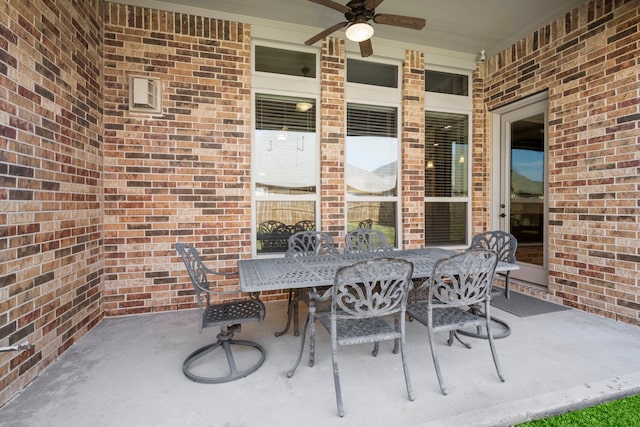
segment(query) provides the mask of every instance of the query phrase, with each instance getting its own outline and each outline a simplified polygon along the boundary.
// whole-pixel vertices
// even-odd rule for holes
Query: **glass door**
[[[547,286],[547,202],[546,143],[547,101],[546,96],[540,100],[514,104],[510,110],[499,112],[500,146],[499,156],[493,156],[500,161],[496,176],[498,189],[495,193],[494,202],[497,206],[496,228],[512,233],[518,241],[516,256],[520,269],[511,273],[513,278],[541,285]]]

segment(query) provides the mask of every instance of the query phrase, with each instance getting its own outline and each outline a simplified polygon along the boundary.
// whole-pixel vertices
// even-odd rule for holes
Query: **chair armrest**
[[[315,287],[309,289],[309,295],[313,300],[320,301],[325,301],[331,299],[332,295],[332,286],[328,286],[329,287],[325,288],[324,287],[319,289]]]
[[[224,272],[216,271],[211,269],[203,263],[202,265],[206,272],[215,275],[226,277],[234,276],[235,275],[239,275],[239,271],[237,270],[232,271],[228,272]]]

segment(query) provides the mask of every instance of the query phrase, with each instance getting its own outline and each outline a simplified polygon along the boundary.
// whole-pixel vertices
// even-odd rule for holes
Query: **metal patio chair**
[[[493,231],[485,231],[474,236],[468,249],[485,249],[493,251],[497,253],[499,261],[515,264],[516,262],[517,239],[510,233],[499,230]],[[505,298],[510,298],[510,271],[495,274],[504,278],[504,289],[494,287],[492,293],[492,297],[498,296],[504,294]],[[504,338],[510,335],[511,330],[507,322],[492,316],[491,320],[500,326],[500,333],[494,333],[494,339]],[[466,336],[477,338],[487,338],[486,331],[483,331],[481,326],[477,326],[476,332],[465,330],[457,331]],[[477,307],[471,307],[478,313],[482,313],[481,308]]]
[[[318,231],[299,231],[288,238],[288,248],[285,253],[285,257],[290,257],[331,254],[337,254],[338,252],[333,239],[331,235]],[[306,290],[290,289],[288,299],[287,322],[283,330],[275,333],[276,337],[280,336],[287,332],[290,327],[293,319],[294,331],[295,336],[299,336],[299,300],[308,301]]]
[[[341,418],[344,414],[338,362],[338,346],[377,342],[388,340],[399,340],[406,388],[409,400],[415,400],[410,379],[406,353],[405,326],[405,313],[408,293],[411,283],[413,265],[404,259],[376,258],[340,268],[335,275],[334,285],[324,293],[312,292],[309,321],[313,325],[317,318],[331,335],[333,374],[338,412]],[[331,300],[331,312],[316,313],[314,302]],[[314,362],[314,354],[312,345],[315,341],[315,331],[312,326],[310,340],[310,367]],[[394,316],[394,325],[389,324],[385,317]],[[294,368],[288,373],[289,378],[293,375]]]
[[[384,252],[391,252],[393,249],[388,243],[385,236],[381,231],[375,230],[369,227],[372,223],[371,220],[366,220],[359,224],[359,228],[347,233],[345,236],[345,246],[344,253]],[[379,349],[379,343],[376,342],[372,352],[373,356],[377,356]],[[393,350],[394,354],[398,352],[398,347],[399,343],[396,340]],[[360,225],[368,225],[369,228],[365,227],[360,227]]]
[[[469,250],[437,262],[434,267],[431,276],[420,286],[428,288],[428,298],[408,305],[406,311],[410,317],[426,326],[429,344],[441,392],[446,395],[448,391],[444,383],[436,351],[435,334],[439,332],[453,332],[462,328],[470,326],[484,325],[487,331],[488,340],[497,373],[501,381],[505,381],[499,363],[490,322],[490,304],[492,284],[497,263],[497,256],[495,252],[484,250]],[[467,308],[472,305],[483,305],[487,317],[480,315]]]
[[[205,266],[194,246],[182,243],[176,243],[176,252],[181,256],[189,275],[194,288],[200,316],[199,327],[199,334],[204,328],[211,327],[220,328],[220,332],[217,336],[217,341],[200,348],[191,353],[183,362],[183,374],[192,380],[201,383],[222,383],[232,381],[246,376],[256,371],[263,363],[265,359],[265,350],[261,345],[250,341],[233,339],[236,332],[240,332],[241,324],[252,322],[262,323],[265,315],[265,306],[258,298],[238,299],[226,302],[211,301],[212,297],[236,295],[241,291],[217,291],[210,288],[209,276],[214,276],[220,280],[227,280],[232,276],[237,275],[237,272],[220,272],[214,271]],[[227,374],[215,376],[205,376],[195,373],[192,365],[206,355],[212,352],[218,348],[223,348],[229,370]],[[248,367],[238,368],[232,352],[232,345],[237,345],[254,348],[259,351],[259,360]]]
[[[383,252],[392,251],[393,249],[387,241],[385,236],[381,231],[368,228],[358,228],[349,232],[345,236],[345,246],[344,253],[351,253],[374,252]]]
[[[497,253],[499,261],[516,264],[516,252],[518,243],[516,238],[511,233],[499,230],[493,231],[486,231],[475,235],[468,249],[485,249],[493,251]],[[510,272],[495,273],[504,277],[505,282],[504,291],[504,295],[507,300],[510,296]],[[493,289],[499,293],[500,289]]]

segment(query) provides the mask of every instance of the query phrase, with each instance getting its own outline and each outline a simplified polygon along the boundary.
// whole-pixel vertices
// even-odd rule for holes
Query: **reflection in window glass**
[[[253,170],[256,186],[256,195],[273,194],[306,194],[315,193],[317,160],[317,144],[315,128],[315,99],[257,94],[255,119],[256,127],[253,156],[255,161]]]
[[[545,183],[545,158],[544,154],[545,142],[545,116],[541,113],[511,123],[511,160],[510,187],[511,191],[509,208],[510,220],[510,231],[517,238],[519,242],[527,245],[519,245],[517,255],[519,260],[541,265],[543,256],[542,245],[544,241]]]
[[[261,94],[256,94],[255,103],[255,134],[252,154],[253,158],[252,172],[255,185],[256,213],[256,245],[258,254],[286,252],[288,237],[296,231],[316,229],[315,204],[317,177],[317,148],[315,99]]]
[[[258,254],[286,252],[288,246],[288,238],[297,231],[316,230],[315,213],[315,201],[258,201],[256,204],[256,213],[257,223],[256,230],[257,252]]]
[[[315,53],[303,52],[256,45],[255,48],[255,71],[304,77],[312,78],[316,78],[316,57]]]
[[[425,193],[427,197],[441,197],[466,196],[468,192],[468,169],[467,165],[468,157],[468,116],[464,114],[433,112],[427,111],[425,115]]]
[[[425,90],[428,92],[442,93],[446,94],[464,96],[468,96],[469,90],[469,79],[467,75],[463,75],[429,70],[426,70],[425,75]]]
[[[467,202],[429,202],[425,204],[425,232],[427,244],[432,245],[444,245],[465,244],[467,231]]]
[[[468,138],[468,115],[428,111],[425,114],[425,244],[430,245],[446,245],[465,244],[467,228],[468,187],[469,183],[468,168],[469,155]],[[451,201],[443,201],[442,198],[447,198]]]
[[[392,246],[397,247],[396,234],[396,228],[397,220],[396,216],[397,208],[396,202],[361,202],[349,202],[347,205],[347,232],[359,228],[370,228],[378,230],[384,233],[387,241]]]
[[[356,104],[348,104],[347,109],[346,167],[345,173],[348,193],[358,195],[396,196],[397,192],[398,164],[397,111],[396,107],[388,107],[368,106]]]
[[[357,227],[369,227],[382,231],[390,244],[397,246],[398,147],[397,128],[397,108],[348,103],[347,108],[347,131],[345,156],[346,160],[345,175],[348,199],[347,208],[347,224],[348,231]]]

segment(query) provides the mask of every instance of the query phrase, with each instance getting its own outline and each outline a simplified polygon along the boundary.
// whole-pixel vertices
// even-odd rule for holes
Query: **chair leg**
[[[217,336],[218,340],[216,342],[200,348],[191,353],[183,362],[183,372],[185,376],[195,382],[202,383],[222,383],[236,380],[245,377],[254,372],[262,365],[265,359],[265,350],[261,345],[254,342],[243,340],[233,340],[233,331],[228,331],[224,330]],[[195,374],[190,369],[192,364],[218,348],[222,348],[225,353],[229,370],[227,375],[212,377],[207,377]],[[256,348],[261,354],[260,359],[252,365],[244,369],[240,370],[237,368],[231,347],[233,345],[239,345]]]
[[[399,332],[401,328],[401,323],[400,314],[396,314],[395,316],[394,314],[394,326],[395,330]],[[395,339],[394,341],[394,345],[393,350],[392,349],[393,354],[397,354],[399,350],[400,345],[400,341],[399,339]]]
[[[470,349],[473,347],[468,343],[462,340],[459,335],[459,331],[455,331],[451,330],[449,334],[449,339],[447,340],[447,344],[451,347],[453,343],[455,339],[456,340],[461,344],[467,348]]]
[[[375,357],[377,357],[379,350],[379,342],[374,342],[374,347],[372,351],[372,355]]]
[[[393,354],[397,354],[399,352],[400,344],[400,340],[395,338],[394,342],[394,346],[392,352]],[[397,313],[394,317],[394,326],[396,331],[399,331],[400,327],[400,317]],[[379,350],[379,342],[375,342],[374,344],[374,348],[372,352],[373,357],[377,357]]]
[[[486,321],[487,335],[492,355],[498,376],[502,382],[505,382],[505,378],[502,372],[495,347],[493,333],[490,325],[491,319],[487,316]]]
[[[275,333],[275,336],[278,337],[284,335],[289,329],[293,320],[294,332],[294,336],[299,336],[299,291],[290,288],[288,299],[287,318],[287,322],[283,330]]]
[[[441,372],[439,363],[435,348],[435,340],[434,335],[432,330],[428,328],[428,338],[433,360],[436,373],[441,391],[443,395],[447,395],[448,391],[444,385]]]
[[[505,283],[504,294],[506,299],[509,299],[510,297],[510,273],[508,270],[505,274]]]
[[[337,344],[336,340],[332,338],[332,360],[334,381],[336,397],[337,407],[340,418],[344,416],[343,402],[342,399],[341,386],[339,376],[337,354]]]
[[[406,386],[409,400],[412,401],[415,399],[410,378],[407,358],[406,351],[406,340],[404,334],[403,334],[400,340],[400,349],[402,360],[405,379]]]
[[[316,330],[315,319],[315,308],[310,307],[309,318],[309,324],[310,322],[309,328],[310,332],[309,341],[309,359],[308,366],[313,367],[315,362],[315,334]]]

